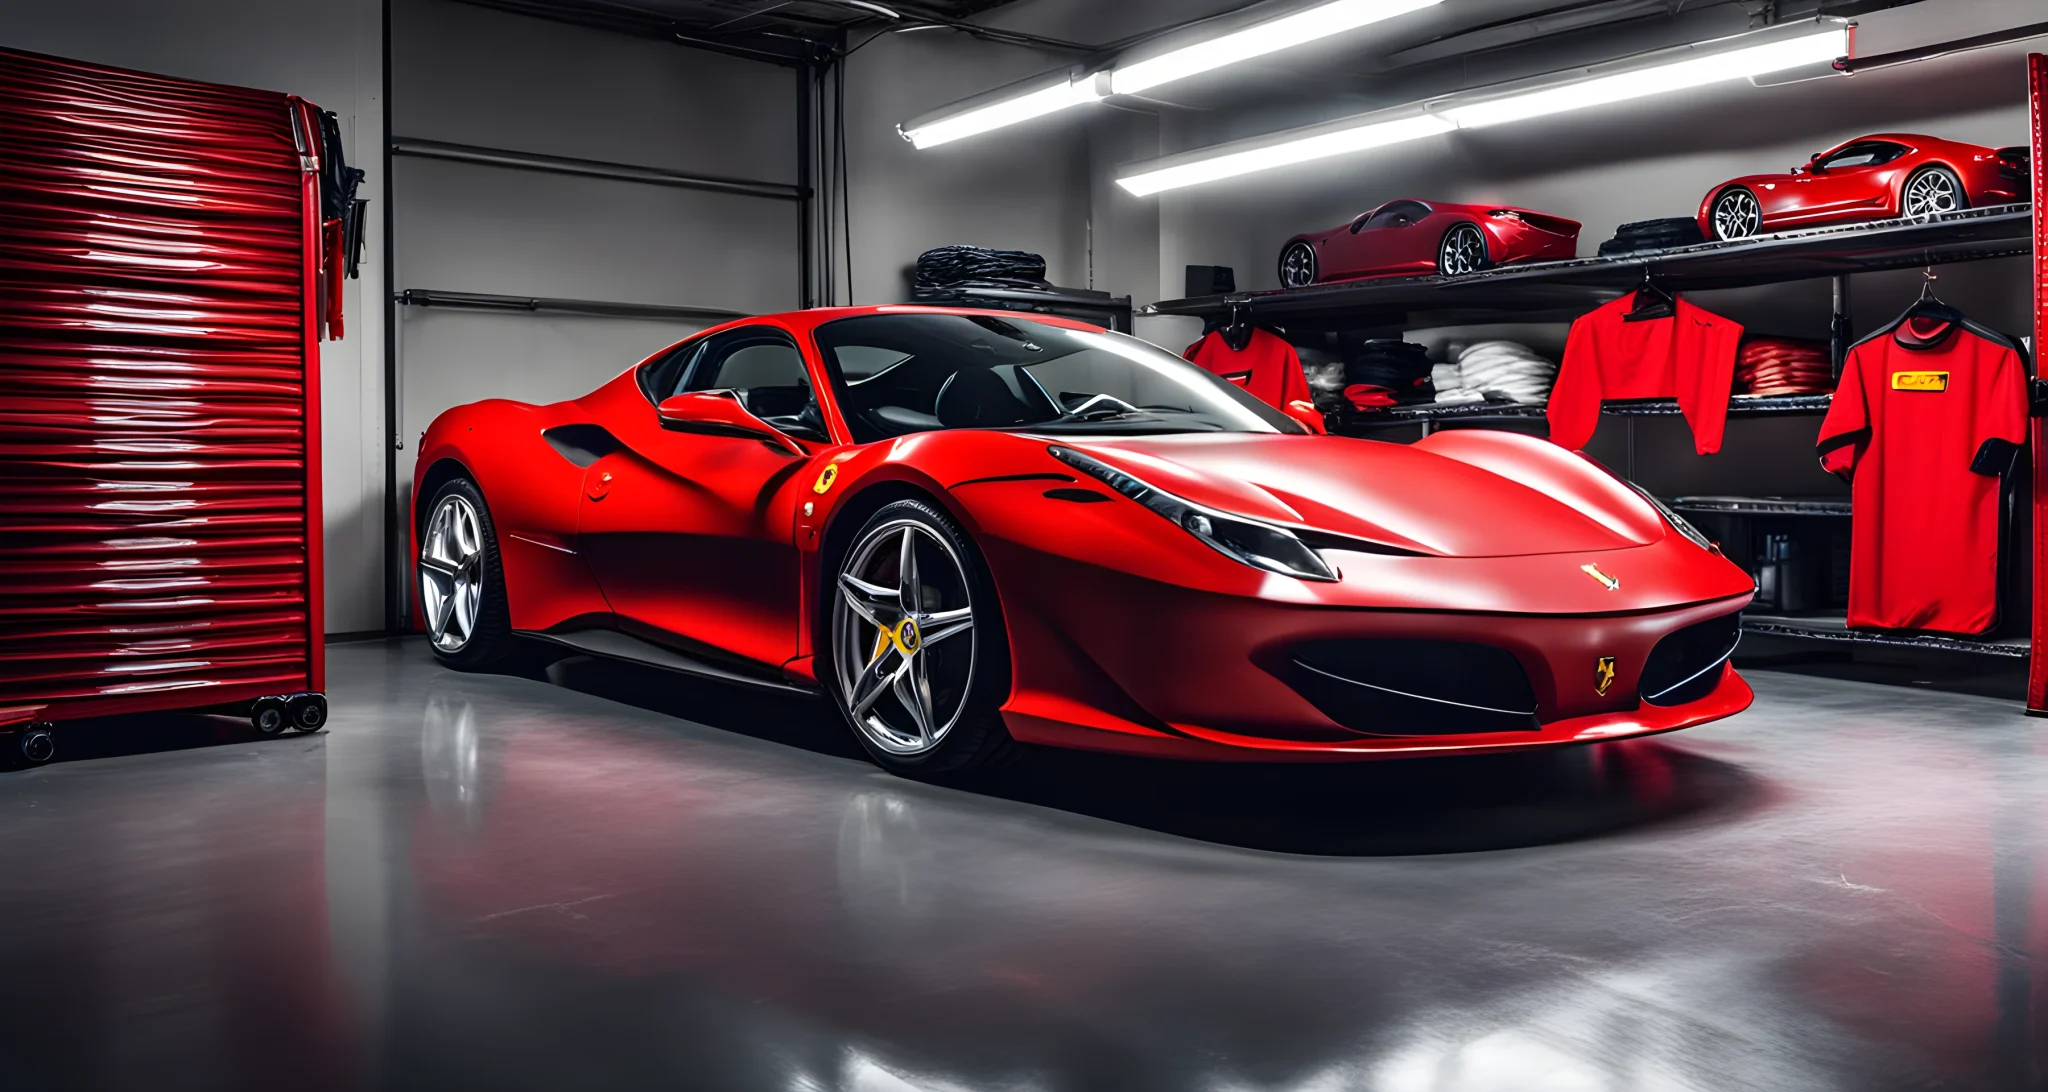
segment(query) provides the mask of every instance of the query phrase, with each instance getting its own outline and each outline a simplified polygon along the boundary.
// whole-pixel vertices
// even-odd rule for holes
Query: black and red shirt
[[[1903,319],[1852,347],[1816,449],[1824,468],[1852,481],[1853,519],[1848,625],[1853,626],[1979,634],[1997,622],[2000,476],[2027,435],[2026,367],[2018,347],[2007,337],[1960,318]]]
[[[1250,395],[1285,413],[1317,433],[1325,432],[1322,415],[1316,408],[1298,353],[1287,341],[1265,330],[1254,328],[1244,350],[1233,349],[1220,330],[1210,332],[1184,352],[1184,358],[1244,388]]]

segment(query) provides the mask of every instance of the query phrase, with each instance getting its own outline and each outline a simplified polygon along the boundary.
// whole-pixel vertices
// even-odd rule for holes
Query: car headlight
[[[1702,549],[1718,553],[1719,549],[1717,545],[1687,520],[1655,496],[1631,482],[1624,482],[1655,509],[1673,528]]]
[[[1235,516],[1189,502],[1073,449],[1051,444],[1048,449],[1051,455],[1169,520],[1219,552],[1248,566],[1305,580],[1332,582],[1339,580],[1337,571],[1291,529]]]

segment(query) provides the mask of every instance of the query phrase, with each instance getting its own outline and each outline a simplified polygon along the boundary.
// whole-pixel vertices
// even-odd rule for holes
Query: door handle
[[[589,480],[587,488],[587,496],[593,501],[601,501],[608,494],[613,477],[610,472],[601,472],[597,476]]]

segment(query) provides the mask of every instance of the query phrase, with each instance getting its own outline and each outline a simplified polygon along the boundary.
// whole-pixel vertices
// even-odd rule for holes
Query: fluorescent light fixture
[[[1445,119],[1428,113],[1399,119],[1360,124],[1154,170],[1117,180],[1119,185],[1137,197],[1238,176],[1277,167],[1375,148],[1452,131],[1457,126]]]
[[[1132,94],[1190,76],[1327,37],[1438,4],[1443,0],[1333,0],[1313,7],[1106,71],[1065,77],[1062,82],[1017,94],[999,93],[947,108],[951,112],[900,125],[898,130],[920,150],[1039,117],[1115,94]]]
[[[1111,73],[1110,87],[1113,94],[1133,94],[1193,75],[1342,33],[1440,3],[1442,0],[1338,0],[1127,65],[1118,65]]]
[[[1347,119],[1342,121],[1206,149],[1137,166],[1117,183],[1138,197],[1466,128],[1479,128],[1778,72],[1829,64],[1851,52],[1851,26],[1823,20],[1819,28],[1791,26],[1746,37],[1771,37],[1767,42],[1695,55],[1720,43],[1705,43],[1653,55],[1632,70],[1604,75],[1585,73],[1561,83],[1557,75],[1501,89]]]
[[[1050,114],[1069,107],[1101,100],[1094,77],[1062,77],[1058,83],[996,101],[899,130],[916,148],[921,150]]]
[[[1540,91],[1511,96],[1441,111],[1461,128],[1475,128],[1523,120],[1584,108],[1693,88],[1832,61],[1849,53],[1847,28],[1834,28],[1815,34],[1700,57],[1646,69],[1590,79]]]

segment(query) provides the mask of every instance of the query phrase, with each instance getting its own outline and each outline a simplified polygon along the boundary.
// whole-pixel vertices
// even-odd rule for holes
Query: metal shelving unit
[[[1191,316],[1219,322],[1241,317],[1285,327],[1290,334],[1347,331],[1390,336],[1415,327],[1520,322],[1569,321],[1650,281],[1671,292],[1749,287],[1815,279],[1833,279],[1837,361],[1847,344],[1847,275],[2033,254],[2034,216],[2030,205],[2007,205],[1929,216],[1833,226],[1649,252],[1503,267],[1461,277],[1424,276],[1371,278],[1290,289],[1244,292],[1165,301],[1140,309],[1138,314]],[[1943,635],[1849,629],[1844,618],[1753,615],[1745,618],[1745,632],[1846,647],[1876,646],[2025,659],[2030,652],[2026,640],[1974,640]],[[1393,407],[1349,418],[1342,432],[1369,432],[1383,427],[1420,425],[1425,433],[1440,423],[1536,421],[1546,414],[1542,405],[1476,403]],[[1763,497],[1683,497],[1673,504],[1679,511],[1698,514],[1847,518],[1847,499]],[[1823,415],[1831,404],[1831,394],[1732,398],[1729,416]],[[1675,401],[1606,403],[1603,414],[1633,419],[1677,415]]]
[[[1744,633],[1840,645],[1860,645],[2005,658],[2024,661],[2029,655],[2030,645],[2026,638],[1995,639],[1974,639],[1937,634],[1884,630],[1850,630],[1841,616],[1809,617],[1797,616],[1744,615],[1743,626]]]
[[[1682,496],[1666,500],[1669,506],[1682,514],[1764,516],[1808,516],[1846,518],[1851,515],[1851,501],[1847,498],[1747,497],[1727,496]]]
[[[913,303],[974,307],[1053,314],[1101,322],[1114,331],[1132,333],[1134,311],[1131,297],[1088,290],[1057,288],[1044,291],[1022,289],[954,288],[941,290],[925,289],[913,292]]]

